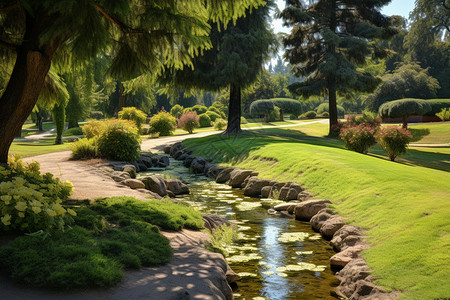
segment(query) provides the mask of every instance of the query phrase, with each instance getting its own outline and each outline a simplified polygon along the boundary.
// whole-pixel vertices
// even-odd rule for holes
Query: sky
[[[415,0],[392,0],[390,3],[382,8],[382,13],[386,15],[400,15],[408,19],[409,14],[414,8]],[[282,21],[279,19],[274,19],[272,23],[273,23],[275,33],[280,32],[287,32],[290,30],[287,28],[282,26]],[[285,0],[276,0],[276,3],[281,11],[285,5]]]

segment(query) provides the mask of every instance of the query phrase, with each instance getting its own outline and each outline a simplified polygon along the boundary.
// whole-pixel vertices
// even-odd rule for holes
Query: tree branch
[[[19,45],[14,44],[10,43],[7,42],[0,39],[0,47],[6,48],[12,50],[16,50]]]
[[[120,30],[127,33],[141,34],[145,34],[144,33],[143,31],[136,30],[126,25],[122,22],[113,17],[106,12],[102,7],[97,4],[95,4],[96,9],[106,18],[112,23]]]

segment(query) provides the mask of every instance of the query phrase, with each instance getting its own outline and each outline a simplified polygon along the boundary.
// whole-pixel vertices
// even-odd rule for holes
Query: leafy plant
[[[243,116],[241,116],[241,124],[247,124],[248,123],[247,119]]]
[[[228,226],[224,223],[223,225],[214,229],[212,233],[208,231],[211,242],[207,245],[207,249],[213,252],[221,253],[224,257],[228,257],[230,253],[229,250],[230,246],[232,246],[233,242],[237,240],[238,237],[237,232],[232,226]]]
[[[214,129],[218,130],[222,130],[226,127],[227,123],[224,119],[218,118],[220,119],[216,119],[216,122],[215,120],[213,127],[214,125]]]
[[[387,127],[381,127],[377,134],[377,139],[382,148],[383,148],[391,161],[394,161],[398,155],[406,153],[407,146],[412,138],[411,133],[407,130],[403,128],[399,128],[395,126],[391,126]]]
[[[159,112],[151,118],[149,124],[150,128],[150,132],[153,133],[159,132],[160,137],[161,136],[168,136],[172,135],[176,127],[176,119],[170,113],[166,112]]]
[[[208,111],[204,114],[207,114],[210,118],[212,123],[213,122],[217,119],[222,117],[217,113],[212,111]]]
[[[99,135],[102,129],[104,122],[105,121],[92,120],[87,124],[82,127],[82,131],[85,137],[88,139],[92,138]]]
[[[179,119],[183,113],[183,111],[184,107],[178,104],[177,104],[173,106],[170,111],[170,114],[177,119]]]
[[[211,125],[211,118],[207,115],[209,114],[204,113],[197,116],[199,117],[199,121],[200,127],[210,127]]]
[[[274,122],[280,120],[280,108],[279,108],[276,106],[274,106],[274,108],[268,115],[268,119],[269,117],[268,121],[270,122]]]
[[[132,161],[139,158],[140,150],[140,145],[141,139],[137,129],[134,123],[118,119],[113,119],[103,122],[103,127],[98,137],[97,143],[98,149],[98,154],[102,157],[113,160]]]
[[[305,118],[312,119],[316,117],[317,113],[314,111],[309,111],[301,115],[301,118]]]
[[[83,159],[88,159],[98,157],[98,153],[97,142],[98,138],[93,138],[89,139],[85,138],[83,138],[69,145],[69,148],[72,152],[72,158],[76,160]]]
[[[142,111],[133,107],[123,107],[121,111],[119,111],[118,115],[120,119],[128,120],[136,122],[135,123],[140,133],[141,131],[142,122],[143,124],[148,116]]]
[[[83,135],[83,131],[81,127],[72,127],[74,128],[70,128],[65,131],[63,135],[66,136],[72,136]]]
[[[202,114],[206,113],[207,109],[207,107],[202,105],[194,105],[191,109],[191,110],[196,112],[199,116]]]
[[[196,113],[197,112],[188,111],[182,115],[178,121],[178,126],[189,133],[192,134],[194,129],[199,127],[200,126],[199,122],[199,118]]]
[[[340,133],[340,137],[344,142],[347,149],[366,154],[371,146],[375,145],[376,141],[375,136],[376,128],[368,126],[364,124],[361,124],[354,127],[345,127],[341,129]]]
[[[418,99],[399,99],[401,100],[396,100],[385,103],[380,106],[378,111],[380,116],[392,118],[401,117],[403,121],[403,128],[407,130],[407,120],[409,116],[414,115],[423,115],[431,110],[431,106],[427,101]]]
[[[438,113],[435,115],[438,117],[443,121],[449,121],[450,119],[450,108],[445,109],[445,108],[443,109]]]

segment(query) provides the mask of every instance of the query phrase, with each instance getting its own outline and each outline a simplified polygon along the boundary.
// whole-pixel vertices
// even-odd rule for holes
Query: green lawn
[[[26,142],[13,142],[8,153],[13,154],[18,154],[22,157],[28,157],[33,156],[55,152],[64,151],[69,149],[68,147],[69,143],[65,143],[61,145],[54,145],[55,139],[55,135],[49,136],[36,141],[31,140]]]
[[[343,149],[340,141],[307,135],[305,132],[323,133],[323,124],[314,123],[308,128],[301,126],[284,129],[265,129],[246,133],[239,137],[228,138],[221,136],[213,136],[185,141],[185,145],[195,149],[194,154],[212,157],[215,161],[260,171],[259,177],[284,181],[293,180],[303,185],[319,198],[331,199],[334,207],[339,214],[348,218],[349,222],[367,229],[368,241],[372,247],[363,253],[378,279],[377,283],[389,289],[395,289],[403,292],[402,297],[408,299],[429,299],[444,298],[450,296],[450,267],[449,263],[450,243],[450,173],[426,165],[437,159],[441,165],[448,164],[450,155],[448,149],[438,153],[428,150],[409,150],[408,155],[400,162],[390,162],[385,156],[363,155]],[[262,158],[273,158],[278,161],[268,160]],[[416,162],[422,158],[421,164]]]
[[[437,122],[435,123],[427,123],[413,124],[409,124],[408,128],[412,133],[414,137],[414,142],[419,143],[450,143],[450,122]]]

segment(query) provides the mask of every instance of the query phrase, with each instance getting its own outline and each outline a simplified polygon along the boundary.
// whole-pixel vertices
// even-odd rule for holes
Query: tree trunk
[[[241,88],[239,84],[230,84],[230,96],[229,109],[227,129],[225,130],[224,134],[228,135],[231,134],[238,134],[242,132],[240,125],[241,117]]]
[[[0,164],[6,164],[8,157],[8,151],[16,133],[24,123],[30,114],[37,101],[39,95],[50,67],[52,57],[58,46],[60,40],[55,40],[54,43],[41,45],[40,36],[45,27],[43,22],[38,22],[27,13],[26,20],[26,28],[22,45],[18,47],[15,65],[7,86],[0,100]],[[35,16],[40,16],[37,12]]]
[[[403,120],[402,128],[404,129],[408,129],[408,123],[407,125],[408,116],[402,116],[402,122]]]
[[[333,127],[338,124],[337,108],[336,97],[336,80],[334,74],[331,74],[328,79],[328,85],[329,107],[329,137],[333,137],[337,136],[337,132],[333,131]],[[331,0],[330,19],[330,29],[333,33],[336,32],[336,0]],[[328,52],[334,56],[336,52],[335,44],[331,43],[328,46]]]
[[[53,119],[56,125],[56,129],[57,133],[55,140],[55,144],[57,145],[59,144],[63,144],[62,137],[64,131],[65,123],[65,105],[62,103],[60,103],[55,105],[52,112],[53,114]]]
[[[280,108],[280,121],[284,121],[284,117],[283,112]]]

